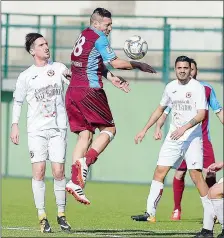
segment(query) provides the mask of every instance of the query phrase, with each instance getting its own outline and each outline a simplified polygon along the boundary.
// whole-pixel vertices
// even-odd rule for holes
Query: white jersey
[[[167,137],[168,140],[172,132],[178,128],[183,126],[186,124],[197,115],[197,110],[202,109],[208,109],[204,86],[196,80],[192,78],[187,84],[183,85],[178,82],[178,80],[174,80],[167,84],[163,94],[162,99],[160,103],[161,106],[168,106],[172,108],[172,118],[169,131]],[[196,134],[201,136],[201,127],[199,123],[185,132],[183,136],[179,138],[179,141],[184,141],[189,139],[189,136],[193,134],[196,135]]]
[[[23,103],[25,98],[26,98],[28,104],[27,121],[27,131],[30,132],[41,130],[54,128],[65,129],[67,128],[67,119],[66,112],[64,104],[64,83],[70,84],[69,82],[62,74],[66,67],[64,64],[57,62],[49,62],[48,64],[42,67],[38,67],[33,65],[19,75],[16,85],[16,88],[13,95],[14,99],[14,106],[13,110],[12,123],[18,123],[20,115],[20,110],[17,110],[15,105]]]

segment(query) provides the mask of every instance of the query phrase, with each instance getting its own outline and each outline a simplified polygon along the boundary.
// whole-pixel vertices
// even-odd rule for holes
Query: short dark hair
[[[37,39],[43,37],[41,34],[37,33],[30,33],[26,35],[25,40],[25,48],[28,53],[30,52],[30,49],[32,45],[35,41]]]
[[[104,17],[111,18],[112,17],[111,12],[103,8],[97,8],[93,11],[92,16],[94,14],[98,14],[99,16]]]
[[[176,64],[179,62],[188,62],[189,64],[189,66],[191,66],[191,62],[192,62],[190,58],[186,56],[180,56],[178,57],[177,57],[175,62],[175,66],[176,68]]]
[[[191,59],[191,64],[192,62],[195,66],[197,70],[197,64],[195,60],[191,58],[190,61]]]

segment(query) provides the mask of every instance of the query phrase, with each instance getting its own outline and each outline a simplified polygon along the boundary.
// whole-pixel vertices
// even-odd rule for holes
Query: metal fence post
[[[81,22],[81,26],[80,27],[82,32],[85,28],[85,23],[83,22]]]
[[[163,77],[163,81],[166,85],[168,83],[170,79],[169,80],[170,70],[170,52],[171,48],[170,44],[171,32],[171,26],[168,24],[164,24],[164,35],[163,40],[164,38],[163,45],[163,66],[162,73]],[[165,136],[168,132],[168,123],[165,123],[164,130],[164,131]]]
[[[56,15],[53,15],[53,19],[52,34],[52,61],[54,62],[56,58],[56,31],[57,29],[56,30],[57,25],[56,27],[57,21],[56,23],[57,19]]]
[[[9,39],[9,13],[7,13],[6,16],[6,20],[5,35],[6,33],[5,40],[5,50],[4,65],[4,78],[7,78],[8,76],[8,50],[9,46],[8,48],[9,42],[8,43]]]
[[[37,27],[38,33],[40,33],[41,25],[41,15],[38,15],[38,21],[37,25],[38,23],[38,29]]]

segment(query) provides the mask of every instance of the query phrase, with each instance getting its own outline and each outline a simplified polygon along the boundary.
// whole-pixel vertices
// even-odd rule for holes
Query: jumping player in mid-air
[[[109,43],[107,37],[110,33],[112,29],[112,23],[111,14],[108,10],[101,8],[95,9],[90,18],[90,27],[86,28],[80,35],[76,41],[71,56],[72,65],[71,67],[72,75],[69,87],[66,93],[66,108],[71,131],[78,134],[78,140],[73,152],[72,161],[72,172],[71,179],[66,186],[66,190],[74,196],[77,201],[86,204],[90,204],[83,191],[90,166],[95,163],[98,157],[104,150],[114,137],[116,132],[115,125],[106,95],[103,88],[102,76],[106,77],[115,86],[126,92],[129,92],[128,84],[120,78],[114,76],[106,67],[112,66],[113,68],[127,70],[138,69],[145,72],[152,73],[157,73],[151,66],[145,63],[134,61],[127,61],[118,58]],[[97,127],[101,131],[98,137],[92,142],[93,135]]]

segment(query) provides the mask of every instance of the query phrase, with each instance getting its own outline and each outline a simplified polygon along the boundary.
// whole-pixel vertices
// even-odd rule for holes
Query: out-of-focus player
[[[90,27],[86,28],[79,36],[74,46],[71,56],[72,66],[71,65],[72,76],[70,84],[66,94],[66,108],[71,131],[78,134],[78,140],[73,152],[72,161],[72,172],[71,179],[66,186],[66,190],[75,197],[76,200],[85,204],[90,204],[83,191],[90,166],[95,163],[98,157],[104,150],[114,137],[116,132],[115,124],[112,115],[108,102],[107,97],[103,89],[102,75],[111,81],[113,85],[128,93],[129,90],[126,82],[115,77],[106,67],[111,66],[117,69],[129,70],[136,69],[150,73],[157,73],[149,64],[133,61],[129,62],[118,58],[109,43],[107,37],[110,33],[112,29],[112,23],[111,14],[108,10],[101,8],[95,9],[90,18]],[[98,127],[100,133],[98,137],[92,142],[93,135]]]
[[[179,56],[175,62],[176,79],[167,84],[162,97],[160,104],[151,116],[145,127],[135,137],[135,143],[141,142],[145,136],[149,128],[154,125],[168,106],[172,105],[172,119],[169,131],[159,153],[159,157],[152,182],[149,195],[147,201],[147,211],[142,215],[136,215],[131,217],[133,220],[155,222],[156,210],[159,201],[162,195],[164,186],[164,180],[171,167],[178,168],[183,160],[185,158],[190,175],[198,190],[204,207],[207,201],[208,187],[202,175],[203,162],[202,139],[202,130],[200,124],[204,119],[208,105],[206,100],[204,87],[196,80],[191,77],[191,59],[185,56]]]
[[[64,171],[64,167],[66,152],[66,146],[67,122],[66,113],[63,96],[64,84],[70,82],[64,77],[69,77],[69,71],[64,64],[57,62],[49,62],[50,54],[47,40],[41,35],[37,33],[28,33],[26,37],[25,47],[28,53],[32,55],[34,60],[34,64],[20,74],[16,83],[16,88],[13,95],[14,99],[12,118],[11,139],[14,144],[19,145],[19,129],[18,125],[21,112],[22,105],[26,97],[28,105],[27,120],[28,144],[33,177],[32,180],[32,188],[35,205],[37,209],[41,232],[46,233],[51,232],[51,227],[48,221],[45,209],[45,183],[44,181],[46,165],[46,160],[50,159],[51,163],[52,172],[54,179],[54,191],[58,210],[57,221],[62,230],[69,231],[71,228],[67,221],[65,216],[66,196],[65,186],[66,182]]]
[[[215,210],[209,209],[204,210],[203,228],[202,229],[199,233],[197,233],[195,237],[197,238],[202,237],[213,237],[214,217],[214,213],[222,227],[222,231],[221,234],[219,234],[217,238],[224,238],[224,223],[223,219],[224,213],[223,207],[224,199],[223,200],[224,195],[223,178],[221,178],[218,183],[215,184],[209,189],[208,193],[208,197],[214,209]],[[220,170],[224,168],[224,163],[222,162],[217,162],[212,164],[208,167],[208,171],[212,173],[215,173]]]
[[[213,186],[216,182],[216,177],[215,173],[208,173],[207,170],[208,166],[215,162],[213,147],[210,139],[209,124],[209,110],[207,110],[205,119],[202,121],[203,147],[203,157],[204,155],[203,168],[206,178],[206,182],[209,187]],[[185,185],[185,177],[187,169],[186,161],[184,159],[179,168],[176,170],[173,181],[174,205],[174,209],[172,213],[171,220],[181,220],[181,202],[184,189]],[[223,111],[221,106],[216,97],[215,91],[212,86],[205,82],[199,81],[205,88],[206,96],[208,104],[212,109],[222,123],[223,123]],[[171,109],[168,107],[158,121],[157,121],[155,130],[154,137],[157,140],[162,138],[162,134],[161,129]],[[197,63],[192,58],[191,67],[191,75],[195,80],[198,74]]]

